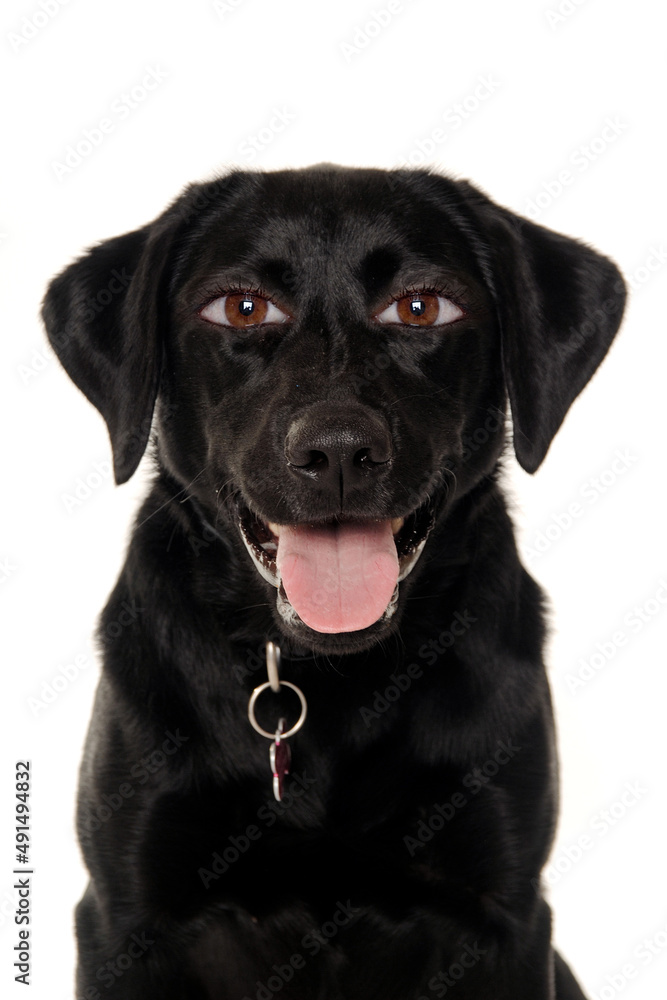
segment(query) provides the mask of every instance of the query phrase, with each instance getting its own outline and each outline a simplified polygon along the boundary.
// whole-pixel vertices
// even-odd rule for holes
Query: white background
[[[110,453],[104,424],[46,350],[37,310],[47,280],[87,246],[154,218],[185,184],[239,164],[270,168],[319,162],[387,166],[424,159],[454,176],[470,178],[499,202],[556,230],[582,238],[614,258],[636,286],[621,333],[603,367],[573,407],[543,466],[533,479],[509,462],[508,477],[524,558],[552,599],[549,669],[558,720],[563,789],[561,818],[550,881],[557,943],[594,997],[652,1000],[664,995],[667,976],[667,896],[665,892],[664,668],[667,562],[664,528],[665,347],[664,34],[651,1],[589,0],[558,3],[401,1],[381,29],[372,14],[389,9],[386,1],[249,0],[205,2],[45,0],[4,3],[0,17],[5,110],[0,258],[4,283],[1,384],[3,461],[0,604],[4,625],[0,781],[3,822],[0,846],[0,977],[7,995],[60,1000],[70,997],[74,954],[70,913],[85,884],[73,830],[76,773],[97,675],[89,637],[121,564],[130,518],[145,487],[145,473],[118,490],[104,474]],[[28,757],[33,765],[33,992],[13,984],[12,785],[14,761]],[[58,177],[55,165],[106,117],[113,127],[80,163]],[[629,640],[610,657],[599,654],[593,678],[572,691],[567,680],[620,630]],[[90,495],[73,507],[65,502],[92,475]],[[163,79],[140,101],[142,82],[150,70]],[[261,134],[266,142],[252,161],[247,154],[249,136]],[[290,120],[279,133],[269,131],[276,109]],[[645,607],[649,619],[637,629],[626,617]],[[574,502],[581,513],[568,527],[565,513]],[[556,180],[565,169],[572,182],[558,190]],[[587,851],[574,849],[584,835]]]

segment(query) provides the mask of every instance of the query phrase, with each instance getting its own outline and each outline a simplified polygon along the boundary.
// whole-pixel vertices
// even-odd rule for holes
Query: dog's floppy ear
[[[167,213],[147,227],[100,244],[67,268],[51,282],[43,302],[42,315],[50,342],[70,377],[100,412],[106,421],[113,449],[115,479],[118,484],[127,481],[136,469],[147,445],[158,387],[161,358],[161,325],[163,321],[165,265],[173,236],[174,224]]]
[[[613,262],[579,242],[546,229],[497,206],[467,183],[460,183],[468,206],[473,209],[484,245],[483,254],[501,325],[504,372],[513,416],[515,453],[522,467],[531,474],[539,467],[572,402],[585,386],[604,357],[621,323],[626,294],[622,276]]]

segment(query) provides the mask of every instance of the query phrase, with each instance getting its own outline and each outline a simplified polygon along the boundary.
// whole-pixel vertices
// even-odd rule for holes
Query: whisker
[[[178,498],[182,494],[187,492],[195,481],[206,471],[205,466],[189,483],[166,501],[141,522],[136,526],[137,530],[143,526],[149,520],[170,503]],[[186,496],[183,500],[178,502],[182,503],[189,498]]]

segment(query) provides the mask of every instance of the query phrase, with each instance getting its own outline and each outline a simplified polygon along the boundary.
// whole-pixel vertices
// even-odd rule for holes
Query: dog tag
[[[289,773],[291,758],[291,752],[289,746],[282,737],[284,726],[284,719],[280,719],[276,732],[274,741],[270,747],[270,764],[273,775],[273,786],[274,796],[277,801],[282,801],[283,787],[284,779]]]
[[[248,718],[255,731],[272,741],[269,754],[271,771],[273,776],[273,790],[276,801],[282,801],[284,779],[290,773],[291,750],[285,741],[299,731],[305,721],[307,713],[307,705],[305,697],[300,688],[288,681],[279,681],[280,648],[268,641],[267,646],[267,668],[269,680],[255,688],[252,693],[248,705]],[[279,694],[282,687],[288,688],[296,694],[301,705],[301,713],[297,722],[285,732],[286,718],[280,718],[274,734],[259,725],[255,715],[255,704],[259,696],[270,688],[275,694]]]

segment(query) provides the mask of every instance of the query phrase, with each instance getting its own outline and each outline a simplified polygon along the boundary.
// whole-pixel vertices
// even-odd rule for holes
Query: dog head
[[[427,172],[336,168],[326,165],[301,170],[233,174],[189,189],[150,226],[98,245],[51,282],[42,311],[50,340],[70,376],[105,417],[111,437],[116,482],[125,482],[137,468],[154,424],[160,464],[193,496],[210,524],[228,521],[243,557],[251,560],[271,596],[280,629],[315,649],[357,649],[372,644],[399,620],[407,577],[415,574],[432,525],[494,469],[503,447],[507,399],[512,410],[514,451],[525,470],[536,471],[571,404],[602,360],[620,323],[626,292],[615,265],[586,246],[528,222],[497,206],[472,186]]]

